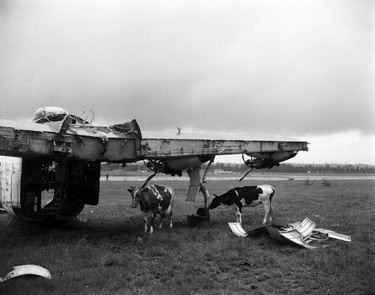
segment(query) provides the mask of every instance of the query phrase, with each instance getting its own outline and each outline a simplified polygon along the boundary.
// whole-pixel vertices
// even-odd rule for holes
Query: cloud
[[[31,118],[37,108],[47,105],[58,105],[74,113],[94,111],[97,122],[109,124],[137,119],[143,129],[152,130],[174,129],[178,126],[190,131],[224,132],[303,137],[319,136],[357,132],[369,136],[375,134],[374,109],[374,43],[373,20],[374,2],[350,0],[336,1],[259,0],[247,1],[127,1],[71,0],[65,1],[49,0],[3,0],[0,5],[0,117],[8,119]]]

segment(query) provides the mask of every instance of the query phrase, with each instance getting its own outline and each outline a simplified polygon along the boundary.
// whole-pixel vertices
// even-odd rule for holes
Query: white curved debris
[[[338,233],[331,230],[319,228],[316,228],[315,231],[322,233],[327,234],[329,238],[332,238],[345,241],[350,242],[352,241],[350,236]]]
[[[242,223],[236,222],[229,222],[228,224],[234,234],[240,237],[246,237],[247,235],[247,233],[243,228],[241,224]]]
[[[328,245],[323,242],[331,238],[349,242],[353,241],[350,236],[338,233],[328,229],[316,228],[316,223],[307,217],[301,222],[296,222],[288,224],[284,226],[274,225],[263,226],[246,232],[243,228],[241,223],[235,222],[228,223],[233,233],[240,237],[250,237],[265,232],[264,229],[268,232],[271,237],[280,240],[287,240],[309,249],[314,249],[327,247]]]
[[[24,275],[34,275],[41,276],[47,279],[51,279],[51,275],[49,271],[45,268],[37,265],[28,264],[30,265],[25,265],[15,266],[12,271],[8,273],[5,277],[1,278],[0,279],[0,283],[13,278]]]

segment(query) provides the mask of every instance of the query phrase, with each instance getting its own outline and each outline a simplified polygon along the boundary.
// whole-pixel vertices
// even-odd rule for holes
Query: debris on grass
[[[228,223],[233,233],[240,237],[253,237],[261,234],[268,233],[273,238],[283,241],[290,241],[308,249],[315,249],[321,247],[325,247],[328,245],[320,243],[331,238],[349,242],[351,242],[351,237],[347,235],[342,234],[326,229],[316,228],[316,223],[307,217],[301,222],[290,223],[284,226],[276,225],[263,226],[246,232],[243,228],[240,222],[234,222]]]
[[[229,226],[234,234],[235,234],[240,237],[245,237],[249,234],[242,228],[241,223],[237,222],[228,222]]]
[[[51,279],[51,275],[49,271],[45,268],[37,265],[30,264],[26,265],[14,266],[13,270],[6,275],[5,277],[1,278],[0,279],[0,283],[13,278],[25,275],[35,275],[43,277],[47,279]]]

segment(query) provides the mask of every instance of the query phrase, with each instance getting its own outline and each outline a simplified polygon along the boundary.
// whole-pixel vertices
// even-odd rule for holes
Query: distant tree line
[[[268,169],[267,168],[253,171],[265,172],[286,173],[335,173],[339,174],[350,173],[375,173],[375,165],[369,165],[337,164],[295,164],[281,163],[280,166],[276,166],[272,168]],[[143,163],[139,162],[140,163],[133,163],[124,165],[118,164],[102,164],[102,170],[105,171],[117,170],[126,171],[151,171]],[[218,162],[214,162],[211,166],[209,171],[213,172],[218,171],[241,173],[245,172],[248,168],[245,164],[222,163]]]
[[[261,169],[258,171],[266,171],[284,173],[309,173],[307,172],[316,173],[339,173],[337,174],[346,173],[375,173],[375,166],[369,165],[363,165],[341,164],[319,164],[321,165],[313,164],[294,164],[282,163],[278,166],[275,166],[269,169]],[[242,164],[215,163],[211,166],[213,170],[214,169],[223,169],[224,171],[243,172],[249,168],[246,165]]]

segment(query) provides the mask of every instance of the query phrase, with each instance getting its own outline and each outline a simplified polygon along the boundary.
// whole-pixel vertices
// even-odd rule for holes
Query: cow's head
[[[132,197],[132,202],[131,206],[132,208],[136,208],[138,206],[139,202],[139,197],[136,196],[139,195],[140,189],[140,187],[131,186],[128,190]]]
[[[214,194],[213,194],[215,197],[212,201],[209,207],[209,209],[214,209],[220,205],[221,205],[221,201],[220,201],[218,196]]]

